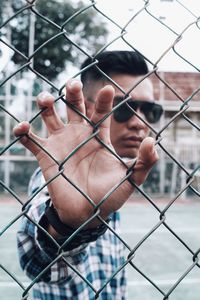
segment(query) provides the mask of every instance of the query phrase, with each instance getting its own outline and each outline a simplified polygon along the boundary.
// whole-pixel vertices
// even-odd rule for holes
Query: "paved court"
[[[147,275],[166,293],[167,293],[176,282],[192,264],[192,255],[181,242],[176,239],[164,226],[161,226],[149,237],[136,252],[133,262],[139,268]],[[196,202],[191,202],[187,201],[181,202],[172,206],[166,214],[166,222],[183,241],[195,252],[200,248],[200,203]],[[159,221],[159,215],[151,205],[144,204],[132,204],[124,207],[122,216],[123,236],[126,241],[130,241],[129,244],[133,248]],[[130,266],[128,266],[129,290],[129,295],[128,299],[145,300],[159,300],[163,299],[162,294],[155,289],[150,283]],[[169,299],[174,300],[200,300],[200,270],[196,265],[192,270],[170,296]],[[164,208],[164,202],[159,206]]]
[[[136,251],[133,260],[134,265],[157,285],[166,294],[176,282],[192,264],[192,255],[180,241],[175,238],[162,224]],[[200,247],[200,202],[192,200],[185,200],[175,204],[166,212],[166,223],[185,243],[195,253]],[[137,201],[136,203],[127,203],[122,210],[122,230],[121,235],[132,250],[143,238],[159,221],[159,214],[155,208],[143,201],[141,202]],[[19,267],[16,249],[16,230],[19,224],[17,220],[0,238],[0,264],[11,272],[24,286],[28,286],[28,280]],[[128,281],[128,300],[161,300],[164,296],[130,265],[127,265]],[[196,265],[192,270],[177,287],[169,297],[170,300],[200,300],[200,270]],[[18,286],[8,274],[0,268],[0,295],[4,295],[3,300],[16,300],[21,299],[22,288]],[[20,205],[15,203],[4,203],[0,204],[0,225],[1,231],[20,211]],[[166,202],[162,201],[157,203],[161,209],[165,207]]]

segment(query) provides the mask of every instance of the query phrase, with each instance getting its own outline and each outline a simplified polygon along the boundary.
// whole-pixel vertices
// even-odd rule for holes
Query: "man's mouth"
[[[123,143],[128,146],[139,146],[141,143],[143,139],[142,137],[136,136],[126,136],[128,137],[124,137],[122,140]]]

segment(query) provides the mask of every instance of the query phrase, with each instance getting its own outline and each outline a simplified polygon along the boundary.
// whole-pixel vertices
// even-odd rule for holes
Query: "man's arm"
[[[45,232],[49,225],[46,221],[45,212],[49,202],[49,197],[46,189],[44,188],[36,195],[28,205],[28,209],[22,218],[20,227],[17,233],[17,242],[20,265],[30,279],[33,280],[44,271],[45,268],[49,267],[46,272],[39,276],[39,280],[42,280],[46,282],[58,282],[64,280],[70,275],[72,271],[62,259],[57,260],[52,266],[48,267],[51,264],[58,255],[59,245],[57,246],[52,241]],[[29,196],[36,192],[43,185],[44,181],[41,172],[38,168],[34,173],[30,181],[29,188]],[[65,255],[70,256],[73,262],[73,257],[76,258],[88,244],[83,244],[73,250],[65,252]]]

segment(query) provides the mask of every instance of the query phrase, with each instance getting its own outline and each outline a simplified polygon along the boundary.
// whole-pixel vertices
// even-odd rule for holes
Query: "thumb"
[[[146,179],[150,171],[154,164],[158,161],[159,157],[155,148],[155,140],[150,137],[146,137],[142,142],[140,146],[138,154],[138,158],[137,158],[133,168],[133,173],[131,177],[137,185],[141,185]]]

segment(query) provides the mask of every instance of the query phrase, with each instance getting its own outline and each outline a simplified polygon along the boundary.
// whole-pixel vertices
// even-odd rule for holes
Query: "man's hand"
[[[63,176],[61,174],[48,184],[49,194],[61,220],[68,225],[76,228],[94,214],[94,206],[72,185],[63,177],[65,176],[77,186],[97,205],[109,191],[125,177],[127,169],[115,156],[99,143],[96,138],[92,138],[63,163]],[[72,109],[68,108],[68,123],[64,124],[56,112],[54,105],[54,98],[48,93],[44,92],[38,95],[37,101],[39,108],[47,108],[41,114],[48,131],[48,138],[41,138],[33,133],[28,122],[23,122],[17,125],[14,129],[15,136],[22,136],[20,140],[22,144],[34,154],[38,161],[46,181],[52,178],[59,173],[59,163],[63,162],[68,155],[81,143],[92,135],[93,131],[92,126]],[[151,138],[146,138],[141,144],[137,160],[131,178],[139,185],[144,182],[151,168],[157,160],[158,156],[154,148],[154,140]],[[126,180],[121,186],[104,201],[100,207],[100,215],[106,220],[110,213],[119,209],[129,197],[133,191],[132,185]],[[96,124],[108,113],[112,110],[114,91],[113,86],[107,85],[100,90],[97,96],[94,112],[91,117],[91,121]],[[67,84],[66,96],[68,101],[76,107],[81,113],[85,114],[85,107],[81,81],[74,80],[70,80]],[[110,117],[100,124],[98,136],[103,142],[113,149],[110,139]],[[44,151],[29,138],[30,136],[48,152]],[[92,227],[98,225],[98,220],[93,220],[89,226]],[[55,161],[46,152],[51,154]]]

